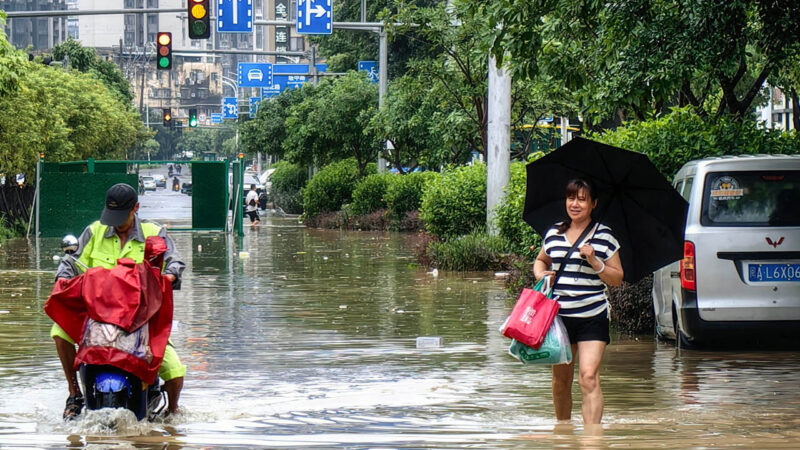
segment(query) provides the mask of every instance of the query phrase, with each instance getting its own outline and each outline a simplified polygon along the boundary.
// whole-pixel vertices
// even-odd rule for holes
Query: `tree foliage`
[[[128,149],[149,138],[149,133],[140,133],[142,127],[137,115],[122,103],[104,85],[88,74],[64,72],[61,68],[43,66],[39,64],[28,63],[25,71],[20,75],[18,92],[0,97],[0,109],[15,113],[0,115],[0,165],[4,171],[31,172],[39,153],[44,152],[48,161],[61,161],[90,158],[123,158]]]
[[[344,72],[357,69],[357,61],[368,60],[378,61],[379,41],[378,35],[371,31],[350,30],[334,28],[333,33],[329,36],[311,38],[312,42],[318,45],[320,56],[326,57],[330,72]],[[406,72],[408,61],[417,55],[426,51],[425,47],[410,37],[400,37],[389,42],[387,50],[389,57],[387,71],[390,79],[402,76]],[[402,2],[395,0],[371,0],[366,2],[367,8],[366,18],[368,22],[376,22],[395,13],[407,3],[420,7],[426,7],[447,3],[442,0],[414,0],[410,2]],[[360,22],[360,0],[341,0],[334,2],[334,16],[337,21]]]
[[[7,40],[5,31],[6,17],[6,13],[0,10],[0,96],[5,96],[15,91],[18,87],[19,79],[21,74],[27,65],[23,54],[15,49]]]
[[[567,88],[574,92],[582,113],[596,123],[612,117],[620,122],[630,118],[645,119],[668,111],[671,105],[692,105],[704,114],[721,115],[730,114],[739,119],[749,116],[764,81],[786,62],[795,60],[800,54],[800,3],[792,0],[761,1],[757,0],[626,0],[611,2],[592,0],[527,1],[503,0],[469,2],[471,10],[487,14],[489,27],[494,30],[493,52],[499,59],[507,56],[517,76],[532,78],[543,72],[562,81]]]
[[[335,80],[323,80],[318,86],[304,86],[302,90],[314,89],[300,103],[291,108],[290,113],[285,122],[287,135],[282,143],[290,161],[310,165],[324,166],[332,162],[352,157],[356,161],[359,172],[364,175],[368,163],[376,160],[379,144],[374,137],[364,132],[377,107],[377,87],[366,79],[364,74],[351,72]]]
[[[69,62],[69,68],[75,69],[81,72],[92,74],[120,96],[124,103],[128,104],[132,101],[133,95],[130,84],[124,76],[119,68],[112,62],[104,60],[99,57],[94,49],[90,48],[84,47],[76,40],[71,38],[58,45],[53,48],[53,58],[57,61],[62,61],[66,58]]]

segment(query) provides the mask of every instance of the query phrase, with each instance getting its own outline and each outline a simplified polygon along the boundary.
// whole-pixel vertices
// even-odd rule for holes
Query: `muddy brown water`
[[[574,388],[575,406],[572,422],[556,423],[551,409],[548,367],[524,367],[506,354],[508,342],[496,332],[513,302],[490,273],[432,275],[414,265],[408,235],[311,230],[290,219],[267,219],[240,240],[213,233],[175,233],[175,240],[188,265],[182,290],[176,294],[172,339],[189,370],[182,399],[183,413],[164,423],[137,423],[124,412],[95,412],[67,425],[59,419],[66,396],[65,384],[49,333],[50,321],[41,310],[51,287],[59,239],[42,239],[37,262],[35,247],[22,238],[0,245],[0,447],[64,448],[355,447],[509,448],[552,447],[623,448],[800,447],[800,352],[679,351],[646,335],[637,339],[615,336],[606,354],[601,379],[606,402],[602,429],[585,428],[580,421],[579,388]],[[417,336],[440,336],[445,341],[441,348],[416,349]]]

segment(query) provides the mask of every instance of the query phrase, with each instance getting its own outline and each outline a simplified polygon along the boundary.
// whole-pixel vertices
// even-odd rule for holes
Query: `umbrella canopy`
[[[688,204],[659,172],[646,155],[625,150],[582,138],[575,138],[562,147],[527,165],[526,197],[523,217],[542,237],[553,224],[567,218],[565,192],[568,181],[579,177],[595,184],[598,206],[593,212],[594,219],[610,227],[620,244],[620,255],[624,271],[624,281],[634,282],[657,269],[683,257],[684,229]]]

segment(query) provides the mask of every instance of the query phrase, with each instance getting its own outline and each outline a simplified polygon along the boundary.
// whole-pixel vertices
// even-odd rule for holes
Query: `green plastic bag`
[[[509,353],[524,364],[529,365],[536,364],[541,365],[545,364],[548,365],[569,364],[572,360],[571,347],[568,335],[565,327],[560,317],[556,316],[551,325],[540,348],[535,349],[524,344],[516,340],[512,339],[509,349]]]

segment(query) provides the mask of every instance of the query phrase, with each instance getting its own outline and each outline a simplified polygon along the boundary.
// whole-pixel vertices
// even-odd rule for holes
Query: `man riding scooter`
[[[179,289],[181,276],[185,266],[176,253],[174,243],[164,228],[157,224],[139,219],[137,212],[139,208],[138,197],[135,190],[127,184],[121,183],[110,187],[106,194],[106,202],[100,220],[89,225],[80,236],[78,249],[73,255],[78,264],[74,263],[72,258],[62,259],[55,277],[71,279],[87,268],[98,267],[113,268],[119,258],[129,258],[138,263],[143,262],[145,241],[149,236],[161,236],[167,244],[167,250],[164,255],[163,276],[171,281],[174,289]],[[79,386],[74,365],[76,354],[75,342],[58,325],[54,324],[51,333],[68,383],[69,395],[64,413],[64,419],[72,419],[79,415],[84,404],[84,399]],[[158,372],[159,377],[165,381],[164,387],[169,401],[169,413],[178,412],[178,402],[186,371],[172,345],[168,345],[164,353],[163,361]]]

